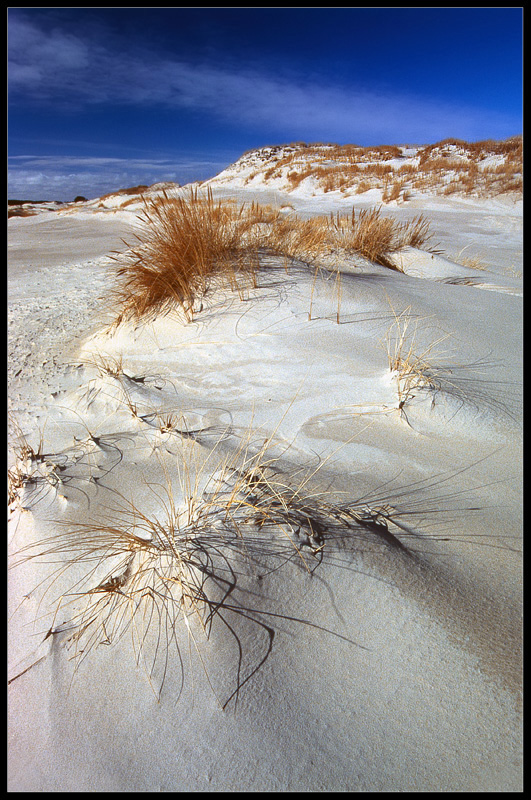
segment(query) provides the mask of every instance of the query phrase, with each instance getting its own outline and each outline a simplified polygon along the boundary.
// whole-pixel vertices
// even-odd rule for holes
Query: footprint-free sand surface
[[[516,791],[521,789],[521,665],[522,227],[521,202],[432,199],[385,211],[404,217],[422,211],[432,224],[441,255],[409,249],[397,255],[403,274],[354,257],[339,257],[325,270],[264,256],[257,285],[237,293],[222,287],[208,294],[189,323],[176,314],[111,329],[112,250],[124,250],[137,225],[134,210],[104,213],[81,207],[76,213],[52,212],[9,220],[9,396],[10,466],[16,478],[9,519],[9,786],[12,791]],[[188,595],[175,555],[155,544],[171,528],[181,531],[209,599],[211,616]],[[152,542],[151,560],[141,575],[137,555],[113,556],[113,530]],[[403,350],[422,358],[422,372],[408,382],[390,367],[389,356],[401,342]],[[303,214],[335,212],[342,203],[324,196],[289,200]],[[456,263],[462,250],[482,258],[482,270]],[[260,194],[237,190],[237,199],[260,199]],[[259,520],[255,511],[262,501],[268,512]]]

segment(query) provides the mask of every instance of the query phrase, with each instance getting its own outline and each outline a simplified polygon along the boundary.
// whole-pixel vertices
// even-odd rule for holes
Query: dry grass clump
[[[444,333],[436,338],[430,338],[420,345],[418,334],[420,319],[413,317],[409,307],[399,314],[392,309],[395,319],[389,329],[386,342],[389,368],[397,389],[397,409],[402,418],[412,427],[407,415],[408,404],[416,397],[431,398],[431,409],[435,408],[437,398],[442,398],[447,405],[448,401],[457,409],[467,406],[479,413],[489,412],[497,419],[504,416],[511,420],[517,421],[506,404],[503,390],[496,389],[496,383],[484,379],[483,374],[495,365],[487,359],[482,359],[466,364],[460,364],[443,358],[438,345],[450,338],[450,334]]]
[[[360,254],[376,263],[395,269],[390,255],[408,245],[421,248],[429,238],[429,223],[422,215],[409,222],[399,223],[390,217],[382,217],[380,208],[352,213],[350,219],[320,217],[304,220],[292,215],[282,215],[278,209],[255,204],[238,206],[234,202],[214,201],[211,190],[205,197],[192,190],[189,197],[171,197],[165,192],[162,198],[145,201],[142,232],[137,236],[138,244],[122,254],[116,255],[118,279],[115,294],[120,309],[117,322],[164,313],[175,307],[180,308],[187,319],[191,319],[197,305],[213,285],[225,284],[242,293],[241,278],[255,286],[261,256],[267,253],[312,264],[319,256],[337,249]]]
[[[420,248],[426,245],[433,235],[429,232],[429,222],[422,214],[409,221],[402,223],[397,222],[394,218],[381,215],[381,206],[370,209],[361,209],[356,216],[354,208],[350,220],[350,228],[346,230],[341,226],[340,221],[336,221],[336,229],[344,231],[342,244],[345,250],[358,253],[373,262],[391,269],[400,270],[393,262],[392,255],[398,252],[406,246]]]
[[[239,206],[229,201],[215,201],[210,190],[205,197],[193,190],[188,197],[170,197],[165,191],[162,198],[146,201],[142,220],[143,226],[136,245],[125,253],[116,256],[118,281],[115,296],[121,309],[118,321],[165,312],[176,306],[182,309],[187,319],[193,318],[195,303],[205,296],[213,285],[225,284],[241,293],[242,281],[255,285],[261,255],[268,253],[295,259],[311,260],[325,247],[328,234],[326,228],[312,220],[304,221],[294,217],[284,218],[278,209],[255,204]]]
[[[15,217],[20,217],[24,218],[36,215],[38,212],[34,210],[27,209],[22,207],[16,208],[18,207],[8,207],[8,219]]]
[[[132,187],[119,189],[119,190],[107,193],[99,197],[99,200],[103,200],[114,197],[117,195],[125,195],[123,196],[142,194],[149,189],[149,185],[139,185]]]
[[[367,191],[368,191],[372,188],[373,188],[372,184],[366,180],[362,179],[358,183],[356,187],[356,194],[362,194]]]
[[[393,310],[395,319],[387,335],[387,348],[389,368],[396,380],[398,399],[398,409],[404,414],[404,407],[414,396],[413,392],[421,389],[434,392],[440,389],[441,377],[431,361],[432,354],[437,345],[449,337],[445,334],[419,351],[417,345],[417,329],[418,321],[412,318],[409,307],[399,314]]]
[[[42,434],[36,449],[32,446],[14,421],[10,421],[16,433],[17,441],[12,447],[14,462],[8,470],[8,505],[9,509],[19,506],[23,508],[29,508],[35,503],[42,499],[51,491],[55,490],[61,483],[61,472],[64,466],[61,459],[57,454],[45,453]]]
[[[270,436],[264,441],[251,440],[251,435],[235,450],[224,456],[217,445],[201,457],[193,440],[184,441],[176,480],[150,484],[156,504],[147,502],[145,509],[122,496],[105,517],[85,523],[60,520],[55,534],[26,546],[15,555],[15,567],[37,559],[46,578],[31,592],[38,604],[43,641],[54,637],[71,651],[75,669],[99,646],[112,646],[129,635],[134,656],[145,672],[155,696],[160,697],[169,674],[183,685],[187,677],[187,650],[195,649],[202,664],[205,640],[229,639],[234,642],[235,661],[231,662],[223,645],[221,660],[222,709],[237,701],[240,692],[270,657],[278,628],[294,623],[363,648],[338,631],[326,629],[314,621],[295,617],[281,593],[268,592],[268,579],[292,581],[296,572],[305,579],[315,573],[323,563],[342,570],[350,568],[352,555],[370,548],[409,557],[408,538],[420,536],[416,531],[419,515],[445,513],[436,490],[450,477],[443,475],[393,489],[389,481],[364,494],[341,500],[314,480],[328,458],[313,467],[294,467],[285,460],[286,449],[278,450]],[[10,679],[15,681],[42,658]]]
[[[155,694],[161,693],[172,654],[184,680],[184,663],[181,653],[184,633],[200,654],[201,639],[209,638],[214,628],[227,632],[236,641],[238,657],[230,695],[222,704],[225,708],[269,657],[275,632],[275,620],[286,619],[326,631],[314,623],[295,618],[287,612],[270,611],[259,591],[259,581],[293,563],[310,575],[319,566],[327,550],[360,534],[405,551],[399,539],[387,529],[390,510],[366,504],[328,502],[327,494],[309,487],[324,462],[298,476],[282,471],[269,438],[261,444],[246,439],[236,451],[223,458],[216,446],[201,462],[195,459],[195,442],[184,441],[178,493],[167,476],[166,485],[151,485],[159,511],[144,511],[123,497],[107,518],[84,524],[61,522],[59,533],[26,547],[17,554],[15,566],[34,559],[54,565],[41,587],[41,611],[53,614],[46,637],[69,631],[67,642],[77,668],[96,646],[114,644],[129,631],[134,653],[145,669]],[[256,627],[256,647],[250,657],[245,653],[238,630],[242,622]],[[52,589],[58,599],[49,599]],[[262,636],[262,651],[256,654]]]
[[[333,243],[327,223],[327,217],[317,217],[303,220],[292,215],[288,217],[280,215],[268,232],[267,240],[264,249],[269,253],[290,259],[311,263],[321,255],[328,253],[332,249]]]
[[[121,318],[139,318],[151,313],[163,313],[176,304],[182,308],[187,317],[192,316],[195,299],[204,296],[215,277],[224,277],[234,284],[240,272],[254,277],[257,266],[257,249],[250,240],[253,226],[262,221],[259,208],[242,206],[235,210],[231,203],[214,202],[211,190],[205,198],[192,190],[189,198],[168,196],[165,191],[163,198],[145,201],[142,234],[137,237],[139,244],[117,258],[119,262],[117,273],[120,280],[117,298],[122,309]]]
[[[459,253],[451,258],[457,264],[479,271],[484,271],[488,268],[483,258],[480,254],[472,255],[463,255],[465,250],[470,246],[468,245],[463,247]]]
[[[312,167],[307,167],[299,171],[292,171],[287,174],[287,178],[289,182],[290,188],[292,190],[296,189],[305,179],[313,175],[314,171]]]
[[[10,445],[10,456],[13,460],[12,466],[8,469],[8,503],[10,512],[18,509],[23,511],[32,510],[45,501],[51,504],[58,501],[62,506],[72,491],[88,499],[89,497],[79,483],[97,484],[121,462],[123,455],[119,442],[124,438],[121,434],[94,434],[82,421],[77,413],[73,412],[80,419],[86,430],[86,437],[74,437],[74,443],[66,448],[59,450],[44,450],[44,432],[40,433],[39,443],[37,447],[32,446],[15,421],[12,422],[14,436]]]
[[[384,190],[382,196],[382,202],[389,202],[400,199],[400,197],[405,198],[406,196],[406,184],[404,180],[395,179],[394,183],[388,182],[384,185]]]

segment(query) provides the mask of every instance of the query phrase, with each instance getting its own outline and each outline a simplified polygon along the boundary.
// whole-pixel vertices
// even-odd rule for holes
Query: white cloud
[[[91,62],[90,48],[83,40],[70,33],[56,29],[46,33],[36,25],[23,18],[10,18],[8,34],[9,64],[8,78],[12,91],[31,97],[39,97],[44,90],[44,97],[51,97],[62,88],[74,85],[76,76],[86,74]]]
[[[183,184],[212,176],[225,167],[227,163],[193,159],[185,160],[153,159],[87,158],[71,156],[46,156],[24,155],[9,158],[8,179],[8,197],[15,199],[73,200],[76,195],[83,195],[90,199],[112,191],[140,184],[150,185],[160,181],[173,181]]]

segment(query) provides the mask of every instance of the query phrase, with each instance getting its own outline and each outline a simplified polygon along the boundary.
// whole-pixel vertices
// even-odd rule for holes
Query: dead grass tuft
[[[18,506],[24,509],[29,508],[35,503],[44,498],[49,492],[53,492],[62,483],[60,474],[62,467],[60,460],[53,454],[45,453],[43,434],[41,433],[37,447],[32,446],[15,421],[10,419],[16,438],[11,448],[14,462],[8,470],[8,506],[10,510]]]
[[[139,244],[117,257],[119,264],[117,274],[120,280],[117,297],[121,310],[121,318],[138,318],[155,313],[164,313],[176,304],[183,309],[186,318],[192,317],[195,299],[204,296],[216,278],[223,278],[234,286],[240,273],[253,277],[257,268],[257,236],[253,247],[250,240],[254,228],[262,219],[258,206],[234,208],[232,204],[214,201],[210,190],[205,198],[192,190],[189,197],[169,197],[165,191],[163,198],[145,201]]]
[[[376,263],[394,270],[400,270],[393,261],[391,256],[407,246],[420,248],[426,245],[432,237],[429,231],[429,221],[422,215],[404,223],[397,222],[394,218],[381,215],[381,207],[376,207],[372,209],[363,209],[359,211],[357,217],[354,209],[351,218],[351,228],[345,236],[345,249],[355,252]]]
[[[486,271],[488,268],[482,256],[478,254],[474,255],[462,255],[468,246],[465,246],[457,255],[452,258],[453,261],[458,264],[478,271]]]
[[[163,197],[146,201],[138,244],[115,257],[118,264],[115,296],[120,310],[117,321],[143,318],[163,313],[178,307],[187,319],[191,319],[207,293],[216,286],[225,285],[243,295],[243,286],[255,286],[262,256],[266,254],[282,257],[287,263],[297,261],[312,264],[320,257],[338,250],[359,254],[378,264],[397,270],[391,255],[406,246],[423,247],[431,237],[428,222],[422,215],[404,224],[381,214],[381,207],[353,212],[351,216],[319,217],[304,220],[294,215],[285,215],[270,206],[240,205],[230,201],[214,201],[211,190],[205,197],[193,190],[188,197],[171,197],[164,193]]]
[[[9,208],[8,206],[8,219],[15,217],[20,217],[24,218],[36,215],[38,212],[34,210],[28,209],[23,207],[19,207]]]
[[[143,666],[155,694],[160,696],[171,659],[185,680],[181,649],[187,637],[201,658],[201,641],[209,638],[214,630],[228,632],[236,641],[238,657],[227,698],[221,704],[224,709],[270,656],[277,619],[300,623],[348,641],[344,636],[281,611],[269,611],[256,583],[292,563],[310,576],[322,562],[323,554],[360,535],[382,546],[408,550],[386,526],[392,510],[369,505],[367,500],[345,503],[328,501],[328,492],[317,489],[314,480],[325,461],[320,461],[316,467],[287,472],[279,466],[286,449],[276,449],[271,437],[258,441],[249,435],[235,451],[223,456],[217,445],[200,459],[194,441],[184,439],[177,492],[166,473],[166,484],[148,484],[157,500],[157,513],[145,511],[123,496],[107,518],[84,524],[58,522],[59,532],[17,552],[14,567],[36,558],[54,566],[40,587],[39,607],[48,608],[52,620],[45,638],[68,631],[67,644],[77,669],[95,647],[116,643],[128,632],[137,661]],[[256,628],[256,646],[250,656],[244,651],[239,633],[240,625],[249,623]],[[56,599],[48,597],[53,589]]]
[[[395,319],[387,334],[387,348],[389,368],[396,380],[398,400],[398,410],[405,416],[404,406],[414,397],[414,392],[419,390],[436,391],[440,388],[439,376],[431,361],[432,354],[437,345],[448,338],[448,335],[442,336],[419,351],[417,341],[417,332],[418,320],[412,318],[410,306],[398,315],[393,309]]]

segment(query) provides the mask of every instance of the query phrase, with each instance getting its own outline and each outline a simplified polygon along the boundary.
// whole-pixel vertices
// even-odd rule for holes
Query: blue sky
[[[488,138],[501,139],[522,133],[522,8],[93,8],[12,8],[8,10],[9,80],[8,148],[9,152],[9,198],[71,200],[78,193],[90,198],[123,187],[169,180],[184,183],[213,176],[250,148],[296,141],[371,144],[431,143],[450,136],[475,141]]]

